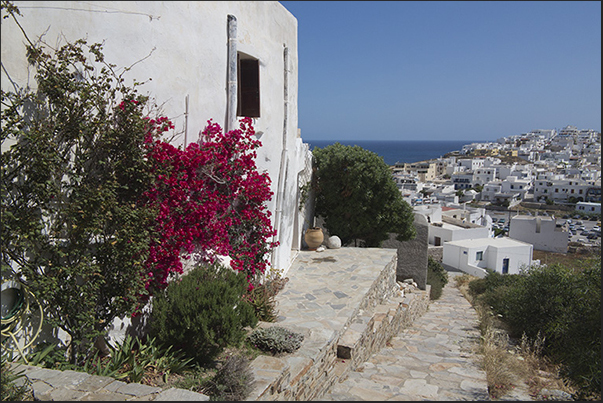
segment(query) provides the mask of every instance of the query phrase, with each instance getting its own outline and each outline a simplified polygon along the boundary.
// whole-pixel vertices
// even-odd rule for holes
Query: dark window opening
[[[240,54],[237,56],[238,68],[238,92],[237,96],[238,100],[237,105],[237,116],[252,117],[260,117],[260,103],[259,80],[259,60],[251,58],[242,58]]]

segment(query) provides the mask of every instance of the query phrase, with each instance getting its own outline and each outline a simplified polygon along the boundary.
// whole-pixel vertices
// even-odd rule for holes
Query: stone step
[[[425,312],[429,303],[429,284],[427,290],[416,289],[412,292],[403,293],[397,288],[386,298],[381,298],[372,292],[379,287],[371,288],[371,292],[363,300],[363,309],[356,310],[355,315],[349,319],[344,331],[333,342],[331,346],[325,346],[322,356],[313,358],[296,356],[280,357],[259,356],[251,364],[255,380],[255,388],[246,400],[250,401],[263,400],[316,400],[329,391],[332,385],[345,379],[347,373],[353,370],[386,345],[387,341],[399,333],[401,329],[411,325],[414,320]]]
[[[359,315],[340,337],[337,344],[337,358],[348,364],[338,379],[343,379],[346,372],[353,370],[368,359],[371,355],[382,349],[391,338],[396,335],[404,328],[411,325],[415,318],[422,315],[426,310],[429,303],[429,285],[426,291],[417,290],[413,293],[400,293],[379,304],[369,311]]]

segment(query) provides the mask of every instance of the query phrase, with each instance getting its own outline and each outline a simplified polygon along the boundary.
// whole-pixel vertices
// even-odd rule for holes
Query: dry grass
[[[554,264],[561,264],[568,267],[573,267],[580,266],[580,261],[589,257],[593,257],[597,251],[597,249],[588,249],[584,248],[586,249],[581,250],[581,253],[565,253],[567,254],[535,250],[533,252],[533,259],[540,260],[541,264],[553,265]],[[597,252],[600,253],[600,248]]]
[[[541,355],[544,339],[540,338],[531,341],[524,337],[520,340],[514,340],[510,339],[503,323],[493,313],[490,308],[475,302],[469,292],[469,283],[478,277],[463,274],[455,278],[456,285],[465,298],[474,306],[478,315],[481,335],[481,341],[478,352],[481,356],[481,365],[486,374],[490,398],[494,400],[500,399],[513,389],[518,388],[525,389],[535,400],[543,388],[561,390],[571,394],[573,392],[559,375],[558,368]]]

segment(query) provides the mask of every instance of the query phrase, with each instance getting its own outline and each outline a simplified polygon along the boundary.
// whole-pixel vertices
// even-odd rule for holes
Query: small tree
[[[35,69],[36,89],[22,88],[13,93],[2,91],[2,145],[9,139],[15,143],[2,153],[1,255],[3,275],[8,271],[23,280],[43,303],[47,322],[66,331],[72,338],[71,361],[78,361],[93,341],[114,318],[131,312],[143,291],[142,269],[152,235],[148,230],[155,212],[139,204],[139,197],[149,184],[150,176],[143,146],[148,127],[141,110],[148,100],[123,83],[123,76],[115,73],[115,65],[105,62],[100,43],[88,46],[84,40],[69,43],[54,51],[43,45],[35,45],[25,36],[28,61]],[[2,6],[13,18],[19,10],[3,2]]]
[[[396,233],[398,240],[403,241],[414,238],[416,231],[413,224],[414,218],[412,207],[404,201],[397,187],[387,164],[377,154],[357,146],[347,146],[337,143],[322,149],[318,148],[313,151],[316,163],[315,180],[314,186],[316,191],[316,214],[324,218],[326,227],[330,233],[339,236],[343,244],[360,241],[370,247],[379,246],[382,241],[388,239],[389,233]]]

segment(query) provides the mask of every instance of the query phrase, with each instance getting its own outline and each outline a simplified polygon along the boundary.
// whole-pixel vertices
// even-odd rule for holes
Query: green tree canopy
[[[375,247],[388,238],[390,233],[395,233],[400,241],[412,239],[416,233],[413,223],[414,215],[412,208],[403,198],[397,187],[387,164],[377,154],[358,146],[347,146],[337,143],[321,149],[316,147],[313,152],[316,164],[315,180],[314,187],[316,191],[316,215],[324,217],[326,230],[339,237],[344,245],[354,241],[361,241],[366,247]]]

